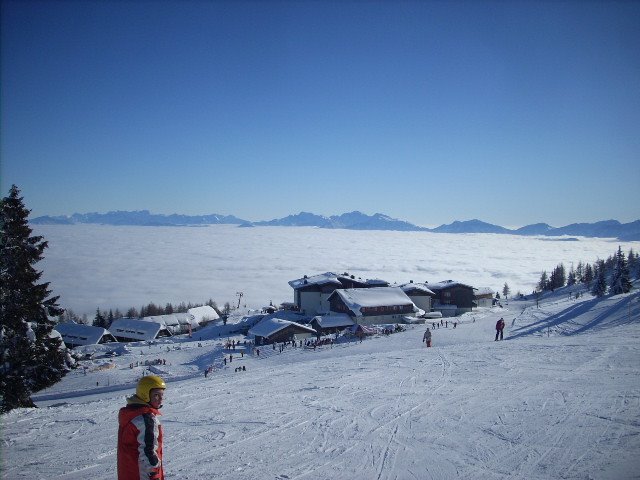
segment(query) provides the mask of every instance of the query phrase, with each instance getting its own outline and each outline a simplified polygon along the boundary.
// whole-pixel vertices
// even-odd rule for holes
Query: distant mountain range
[[[106,213],[90,213],[82,214],[76,213],[70,216],[43,216],[32,219],[29,223],[36,224],[57,224],[61,225],[84,224],[122,225],[133,226],[174,226],[197,225],[224,224],[241,224],[246,223],[246,221],[230,215],[220,215],[214,214],[208,215],[194,216],[175,214],[168,215],[160,214],[153,214],[146,210],[139,211],[113,211]]]
[[[230,215],[211,214],[198,216],[153,214],[146,210],[140,211],[115,211],[102,214],[98,213],[74,214],[70,216],[40,216],[29,221],[33,224],[56,224],[60,225],[89,224],[152,226],[192,226],[218,224],[235,224],[243,227],[266,226],[302,226],[335,229],[413,231],[421,231],[439,233],[489,233],[500,234],[558,236],[575,236],[609,238],[615,238],[625,241],[640,241],[640,220],[624,224],[616,220],[609,220],[592,223],[577,223],[561,227],[553,227],[545,223],[532,224],[516,229],[510,229],[478,220],[458,221],[432,229],[419,226],[378,213],[369,215],[356,211],[328,217],[306,212],[302,212],[282,218],[265,221],[252,222]]]

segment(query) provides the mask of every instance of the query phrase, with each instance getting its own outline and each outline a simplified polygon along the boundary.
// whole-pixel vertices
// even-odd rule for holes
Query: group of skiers
[[[503,318],[500,318],[496,323],[496,330],[495,341],[502,340],[504,335],[505,322]],[[432,346],[432,332],[430,328],[427,328],[423,336],[422,342],[426,344],[427,348]],[[454,323],[454,329],[457,325],[457,322]],[[435,321],[432,325],[436,325]]]
[[[118,480],[164,480],[164,475],[162,459],[163,455],[163,429],[159,418],[166,385],[163,379],[156,375],[149,375],[141,378],[137,385],[135,394],[127,398],[127,405],[120,409],[118,417],[119,425],[117,447],[117,464]],[[505,322],[501,317],[496,323],[496,332],[495,341],[502,340]],[[432,330],[427,327],[422,340],[428,348],[432,346]],[[246,371],[244,367],[237,367],[236,371]],[[204,376],[211,372],[207,371]]]

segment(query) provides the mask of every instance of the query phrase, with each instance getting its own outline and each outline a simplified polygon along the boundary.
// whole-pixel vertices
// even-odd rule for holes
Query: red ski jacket
[[[117,459],[118,480],[164,480],[162,458],[163,432],[159,417],[161,413],[156,409],[143,402],[135,396],[128,398],[128,404],[119,411],[119,421]]]

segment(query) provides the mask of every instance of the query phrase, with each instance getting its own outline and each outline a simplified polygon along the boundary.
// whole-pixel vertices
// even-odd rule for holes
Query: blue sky
[[[146,209],[156,213],[231,214],[250,220],[268,220],[303,211],[328,215],[357,210],[370,214],[379,212],[426,226],[476,218],[511,227],[545,221],[555,226],[614,218],[624,222],[640,219],[640,2],[171,2],[2,2],[1,36],[1,183],[4,196],[13,182],[20,187],[33,216]]]

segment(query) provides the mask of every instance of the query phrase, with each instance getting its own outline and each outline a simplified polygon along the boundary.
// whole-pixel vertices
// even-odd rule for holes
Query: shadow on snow
[[[511,330],[512,334],[507,339],[513,339],[526,336],[546,333],[550,328],[556,333],[567,336],[581,334],[590,330],[598,330],[621,326],[638,321],[638,314],[636,305],[640,305],[640,295],[637,293],[620,299],[612,303],[613,297],[603,298],[596,298],[569,307],[562,311],[526,326]],[[585,323],[580,321],[584,317]]]

